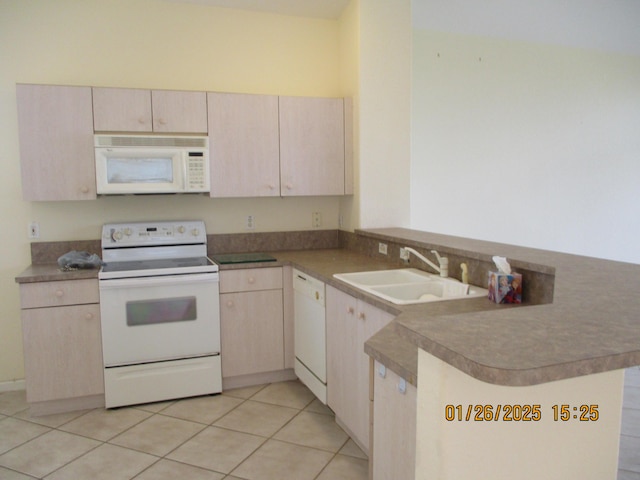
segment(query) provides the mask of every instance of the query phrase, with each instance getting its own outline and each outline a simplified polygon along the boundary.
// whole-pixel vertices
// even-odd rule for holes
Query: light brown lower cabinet
[[[33,414],[44,414],[104,405],[104,388],[99,298],[97,280],[74,280],[68,281],[21,284],[22,322],[27,400],[31,405]]]
[[[282,267],[232,270],[220,272],[220,293],[221,351],[222,373],[223,379],[232,377],[284,370],[284,328]]]
[[[416,430],[417,404],[417,388],[375,361],[373,375],[373,393],[372,452],[370,466],[373,480],[413,480],[415,476]]]
[[[328,285],[326,291],[327,369],[327,389],[328,405],[335,413],[337,422],[344,427],[352,439],[369,455],[370,411],[370,357],[364,353],[364,342],[394,319],[393,315],[370,305]]]

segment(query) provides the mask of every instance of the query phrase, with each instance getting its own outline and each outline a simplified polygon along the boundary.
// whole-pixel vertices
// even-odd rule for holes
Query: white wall
[[[409,225],[409,199],[411,85],[411,0],[360,0],[360,57],[359,84],[360,88],[359,107],[359,163],[356,170],[357,181],[356,201],[360,202],[359,226],[365,228],[395,226],[404,227]]]
[[[413,44],[413,87],[411,189],[411,228],[632,262],[640,264],[640,160],[640,57],[582,49],[415,30]]]

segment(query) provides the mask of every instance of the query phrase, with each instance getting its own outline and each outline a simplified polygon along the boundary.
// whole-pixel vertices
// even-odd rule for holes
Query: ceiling
[[[474,0],[412,0],[413,27],[419,29],[497,37],[551,44],[582,47],[640,55],[640,0],[485,0],[481,2]],[[164,0],[176,2],[202,4],[221,7],[261,11],[288,15],[337,19],[351,0]]]

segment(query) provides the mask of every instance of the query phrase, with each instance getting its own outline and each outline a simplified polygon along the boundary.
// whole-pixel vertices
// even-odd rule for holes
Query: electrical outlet
[[[379,242],[379,253],[385,255],[387,255],[387,244]]]
[[[321,212],[312,212],[312,226],[313,228],[317,228],[321,227],[322,223],[322,217]]]
[[[255,229],[255,216],[253,215],[248,215],[246,218],[246,223],[245,227],[247,230],[251,230]]]
[[[29,223],[28,228],[28,238],[33,239],[38,239],[40,236],[40,230],[39,223],[34,221],[33,221]]]
[[[401,246],[399,255],[402,260],[406,260],[408,261],[410,256],[410,252],[404,248],[403,249]]]

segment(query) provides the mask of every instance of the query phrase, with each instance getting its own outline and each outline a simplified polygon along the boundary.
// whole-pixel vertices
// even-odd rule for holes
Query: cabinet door
[[[152,124],[151,91],[144,89],[106,88],[93,88],[94,127],[95,131],[132,132],[152,132]]]
[[[154,90],[152,93],[152,107],[153,131],[160,133],[207,133],[207,101],[205,92],[170,91],[168,90]]]
[[[326,300],[327,330],[327,388],[328,404],[347,428],[355,441],[368,453],[370,422],[369,401],[369,383],[370,379],[369,356],[364,353],[364,344],[371,336],[390,322],[394,317],[390,314],[369,305],[327,285]]]
[[[38,402],[104,394],[101,334],[99,304],[89,304],[87,305],[41,308],[22,310],[23,335],[27,397],[28,402]]]
[[[96,199],[95,163],[93,141],[91,87],[76,87],[18,84],[16,88],[17,98],[20,153],[22,176],[23,199],[30,201],[73,200]]]
[[[343,195],[345,191],[345,166],[344,109],[343,98],[279,97],[281,178],[281,196],[317,195]]]
[[[353,124],[354,120],[353,111],[353,98],[344,98],[344,105],[345,151],[345,195],[354,195],[354,172],[353,167],[354,147]]]
[[[358,375],[357,309],[357,300],[348,295],[328,285],[326,285],[326,296],[327,374],[327,402],[338,418],[352,426],[354,419],[359,415],[357,398],[358,390],[356,386]]]
[[[364,351],[364,344],[368,339],[385,326],[395,317],[390,314],[359,300],[357,312],[357,350],[356,354],[357,372],[357,377],[354,382],[354,387],[357,392],[355,399],[357,405],[356,410],[358,414],[354,419],[352,428],[356,438],[360,440],[361,444],[368,446],[370,439],[370,382],[371,378],[370,373],[370,358]]]
[[[282,290],[257,291],[220,294],[221,350],[222,374],[224,378],[250,374],[280,370],[284,369],[283,320],[283,305]]]
[[[373,480],[413,480],[415,476],[417,393],[416,387],[408,383],[404,384],[404,393],[401,389],[403,380],[399,376],[387,369],[384,377],[380,375],[380,364],[376,362],[374,374],[373,436],[373,453],[372,457],[373,473]]]
[[[278,102],[277,96],[216,93],[208,93],[210,155],[211,197],[259,197],[280,195],[280,176]]]

